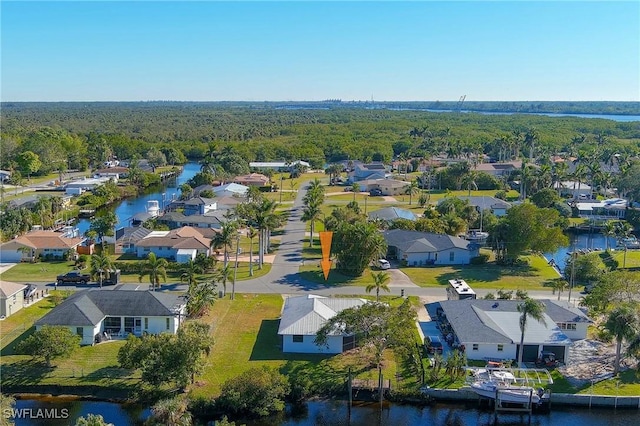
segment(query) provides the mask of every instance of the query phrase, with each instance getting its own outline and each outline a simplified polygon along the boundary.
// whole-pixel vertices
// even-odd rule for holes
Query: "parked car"
[[[378,261],[378,265],[380,269],[385,270],[390,269],[390,263],[385,259],[379,259]]]
[[[58,275],[56,279],[58,284],[61,285],[67,283],[77,283],[86,284],[91,280],[91,276],[88,274],[83,274],[78,271],[72,271],[62,275]]]
[[[426,336],[424,342],[426,348],[428,353],[433,354],[437,352],[438,353],[442,354],[443,350],[443,345],[441,340],[440,337],[436,336]]]
[[[373,188],[369,193],[370,196],[381,196],[383,195],[381,190],[377,188]]]
[[[353,187],[352,186],[348,186],[344,188],[344,192],[351,192],[353,191]]]

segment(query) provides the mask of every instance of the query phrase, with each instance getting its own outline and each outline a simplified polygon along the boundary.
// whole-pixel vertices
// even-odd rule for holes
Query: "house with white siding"
[[[40,230],[32,231],[0,245],[0,263],[15,263],[23,261],[32,261],[39,256],[45,259],[49,258],[64,259],[70,251],[73,252],[86,238],[80,237],[77,229],[70,227],[63,232],[59,232]]]
[[[67,327],[82,338],[81,345],[90,345],[106,339],[126,338],[130,333],[140,337],[143,333],[154,334],[166,333],[175,334],[186,316],[186,299],[182,296],[169,293],[152,291],[89,289],[84,291],[80,291],[73,294],[43,317],[35,322],[36,331],[45,325]]]
[[[520,314],[517,309],[522,300],[501,300],[466,299],[441,301],[440,306],[444,312],[444,316],[451,326],[457,342],[464,347],[468,359],[477,360],[494,360],[517,359],[520,348],[521,331],[519,324]],[[567,362],[572,341],[586,338],[588,325],[593,322],[583,312],[562,302],[551,300],[540,300],[544,305],[543,323],[529,317],[524,335],[523,362],[534,362],[541,352],[553,352],[559,362]]]
[[[444,234],[438,234],[398,229],[394,229],[382,232],[388,246],[388,258],[396,259],[408,266],[453,265],[469,264],[471,259],[479,255],[479,245],[461,238]]]
[[[6,318],[15,313],[23,307],[24,303],[24,291],[27,287],[26,285],[0,280],[0,317]]]
[[[185,263],[189,260],[194,260],[198,254],[202,253],[209,257],[210,251],[211,239],[204,236],[203,232],[215,232],[204,228],[203,229],[186,226],[181,228],[168,231],[153,231],[143,238],[134,243],[137,257],[142,258],[146,258],[152,251],[157,257],[166,258],[181,263]]]
[[[310,294],[304,296],[290,297],[285,300],[278,331],[278,335],[282,336],[282,351],[290,353],[310,353],[337,354],[355,347],[355,336],[337,333],[328,336],[327,345],[319,346],[314,343],[317,333],[324,324],[344,309],[356,307],[368,302],[363,299],[341,298],[329,298]]]

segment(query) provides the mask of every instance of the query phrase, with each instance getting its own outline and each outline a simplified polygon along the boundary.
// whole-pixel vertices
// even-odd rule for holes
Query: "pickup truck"
[[[58,275],[56,279],[59,286],[66,283],[78,283],[85,284],[91,280],[91,276],[88,274],[83,274],[78,271],[72,271],[62,275]]]

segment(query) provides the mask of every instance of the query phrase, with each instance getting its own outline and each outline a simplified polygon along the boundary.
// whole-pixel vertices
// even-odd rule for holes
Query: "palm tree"
[[[260,233],[258,234],[259,240],[259,249],[258,254],[259,256],[258,265],[261,270],[264,262],[264,253],[266,252],[269,245],[269,232],[281,225],[281,218],[275,211],[277,204],[275,200],[264,199],[259,203],[254,203],[250,209],[250,221],[254,223]]]
[[[556,278],[551,282],[551,286],[553,290],[554,294],[557,290],[558,294],[558,300],[560,300],[561,293],[568,287],[568,282],[563,278]]]
[[[379,302],[379,294],[381,289],[387,292],[390,292],[388,285],[390,278],[388,273],[384,272],[377,273],[371,273],[374,283],[367,285],[366,292],[369,293],[374,289],[376,290],[376,302]]]
[[[249,261],[249,276],[253,276],[253,239],[257,236],[257,232],[255,228],[251,227],[248,227],[247,234],[247,235],[250,240]]]
[[[108,277],[111,271],[115,269],[114,263],[111,259],[107,252],[104,250],[98,253],[92,255],[90,261],[91,269],[91,273],[92,277],[99,276],[99,281],[100,287],[102,287],[104,274]]]
[[[315,221],[317,221],[322,213],[320,205],[314,203],[304,207],[303,212],[301,219],[304,222],[310,222],[310,236],[309,247],[313,247],[313,238],[315,226]]]
[[[518,352],[518,365],[521,366],[524,349],[524,337],[528,319],[531,318],[546,326],[546,322],[544,318],[545,307],[541,302],[527,297],[523,302],[518,305],[517,309],[520,314],[519,324],[521,332],[520,346]]]
[[[353,198],[354,203],[356,200],[356,196],[357,194],[360,190],[360,184],[357,182],[355,182],[352,184]]]
[[[225,266],[221,268],[218,270],[218,274],[220,282],[222,282],[223,286],[224,293],[226,296],[227,286],[227,282],[232,280],[235,284],[233,272],[234,274],[234,269],[229,265],[225,265]]]
[[[605,329],[612,334],[616,341],[616,352],[614,364],[614,374],[618,374],[620,367],[621,349],[623,341],[632,341],[640,331],[640,320],[637,313],[632,306],[626,304],[617,307],[610,313],[604,325]]]
[[[467,185],[466,186],[468,190],[468,194],[469,198],[471,196],[471,192],[472,190],[476,191],[478,190],[478,186],[476,182],[477,178],[478,178],[478,174],[476,171],[470,170],[464,175],[462,179],[463,185]]]
[[[211,247],[215,249],[223,248],[224,252],[223,259],[224,268],[228,265],[229,248],[230,248],[235,240],[238,226],[237,222],[233,221],[227,221],[222,223],[222,230],[215,235],[211,242]]]
[[[181,397],[173,397],[175,398],[161,400],[154,405],[151,409],[151,418],[154,424],[161,424],[167,426],[192,426],[192,417],[188,409],[188,404],[185,398]]]
[[[610,251],[609,238],[611,237],[615,237],[617,233],[617,226],[615,222],[611,220],[609,220],[603,224],[603,234],[605,235],[606,239],[606,251]]]
[[[191,286],[196,282],[198,273],[199,274],[203,272],[200,266],[191,259],[181,268],[181,281],[185,281]]]
[[[148,256],[147,260],[143,263],[142,267],[142,271],[139,277],[140,283],[144,277],[144,276],[148,275],[150,284],[151,284],[154,291],[159,286],[161,277],[166,283],[166,269],[168,266],[168,261],[163,258],[158,258],[155,253],[151,252]]]
[[[409,201],[409,205],[413,204],[412,203],[412,199],[413,195],[416,195],[419,191],[419,186],[417,181],[413,181],[406,187],[406,192],[409,196],[410,197]]]
[[[204,314],[207,309],[215,302],[216,296],[216,286],[215,277],[200,281],[196,281],[192,284],[190,284],[187,295],[188,297],[187,307],[188,315],[191,317],[198,317]]]

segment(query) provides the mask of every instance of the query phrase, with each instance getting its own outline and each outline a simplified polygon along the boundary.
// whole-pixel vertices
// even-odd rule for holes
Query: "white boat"
[[[510,372],[506,371],[478,370],[475,375],[475,381],[470,385],[472,390],[481,397],[492,399],[496,399],[498,395],[502,403],[519,404],[529,404],[530,400],[532,404],[538,404],[548,395],[541,389],[537,390],[532,387],[519,385],[514,375]]]
[[[488,240],[489,234],[490,233],[477,230],[471,230],[465,235],[465,239],[469,240],[470,241],[476,241],[476,242]]]
[[[619,240],[618,244],[619,246],[624,248],[631,249],[640,248],[640,241],[636,240],[638,239],[634,237],[624,237]]]
[[[158,216],[159,212],[159,201],[155,200],[148,200],[147,203],[146,209],[148,214],[154,217]]]

